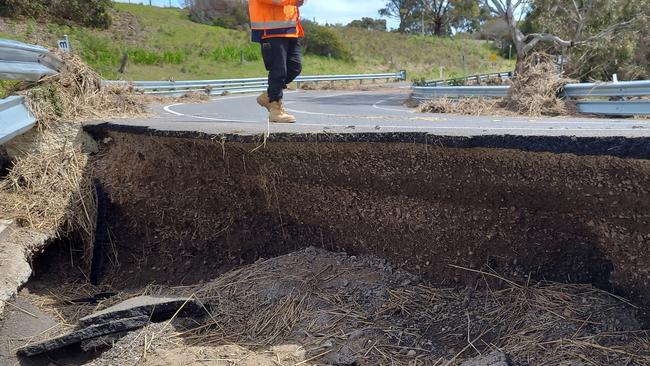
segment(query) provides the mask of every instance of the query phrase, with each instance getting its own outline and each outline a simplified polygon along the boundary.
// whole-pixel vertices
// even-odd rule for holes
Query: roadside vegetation
[[[142,79],[158,80],[167,79],[194,79],[260,76],[264,74],[259,45],[249,42],[249,31],[193,22],[185,10],[115,3],[111,12],[112,23],[108,29],[85,27],[66,22],[50,20],[43,22],[29,18],[0,18],[0,37],[42,44],[52,48],[65,33],[69,36],[76,53],[105,78]],[[490,54],[494,52],[490,44],[471,40],[414,36],[344,26],[328,27],[313,25],[315,35],[324,36],[333,34],[343,41],[328,50],[315,46],[314,38],[308,40],[304,74],[334,74],[396,71],[406,68],[410,79],[439,78],[441,65],[445,77],[463,75],[463,54],[465,54],[465,72],[469,74],[490,71],[511,70],[514,64],[500,57],[496,63],[489,60]],[[128,61],[124,74],[117,73],[124,53],[128,53]]]

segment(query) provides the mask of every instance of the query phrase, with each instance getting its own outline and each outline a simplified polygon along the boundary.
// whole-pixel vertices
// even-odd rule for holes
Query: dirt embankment
[[[496,272],[521,281],[551,280],[593,284],[649,304],[650,260],[650,161],[607,157],[583,156],[490,149],[448,149],[413,143],[389,143],[275,142],[257,150],[258,144],[109,133],[112,140],[100,155],[96,171],[105,186],[110,203],[109,222],[113,246],[108,252],[112,264],[122,266],[105,279],[119,286],[134,286],[152,283],[189,284],[212,278],[225,268],[310,246],[377,255],[437,283],[474,284],[477,279],[468,269]]]

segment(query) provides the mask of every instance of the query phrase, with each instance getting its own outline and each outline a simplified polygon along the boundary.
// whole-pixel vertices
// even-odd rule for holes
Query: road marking
[[[173,114],[179,116],[185,116],[184,114],[171,110],[171,108],[177,106],[186,104],[184,103],[175,103],[177,104],[173,104],[166,106],[163,107],[164,111],[169,112],[167,113]]]
[[[258,121],[243,120],[231,119],[222,119],[209,117],[205,117],[194,115],[189,115],[178,112],[171,109],[176,106],[183,105],[186,103],[178,103],[162,107],[167,112],[177,116],[188,117],[218,122],[223,122],[246,123],[261,123]]]
[[[415,113],[415,111],[414,110],[402,109],[391,108],[383,107],[378,106],[383,103],[393,99],[397,99],[399,97],[392,97],[382,100],[381,100],[372,105],[373,108],[381,110],[392,111],[403,113],[405,112],[408,113]]]
[[[438,126],[434,125],[422,126],[398,125],[360,125],[316,123],[297,123],[292,125],[296,126],[356,129],[370,129],[374,130],[393,129],[427,130],[431,131],[440,130],[473,130],[485,132],[494,131],[523,131],[566,132],[586,132],[591,131],[612,132],[635,131],[641,129],[635,125],[627,128],[586,128],[578,127],[582,124],[587,125],[604,125],[621,121],[564,121],[560,120],[552,121],[538,121],[528,119],[528,122],[544,125],[562,124],[571,126],[554,128],[550,127],[508,127],[484,126]],[[187,104],[185,103],[177,103],[162,107],[169,114],[214,122],[256,124],[263,124],[265,120],[250,120],[206,117],[178,112],[172,108]],[[325,113],[291,109],[286,109],[292,112],[310,115],[319,115],[333,117],[341,117],[365,119],[372,118],[374,116],[354,116],[331,113]],[[322,95],[302,100],[296,100],[285,103],[287,105],[334,97],[349,95],[364,95],[360,92],[348,92],[329,95]],[[391,99],[399,98],[401,96],[395,96],[378,101],[371,106],[375,109],[414,114],[413,111],[383,107],[379,105]],[[239,96],[212,98],[214,102],[255,97],[256,94]],[[527,122],[520,120],[499,120],[499,123],[509,124]],[[376,116],[376,118],[394,118],[400,116]],[[435,114],[420,114],[432,118],[437,118]],[[446,122],[450,116],[444,114]],[[419,117],[408,117],[409,121]],[[638,124],[638,120],[633,122]],[[459,121],[463,123],[468,121]]]

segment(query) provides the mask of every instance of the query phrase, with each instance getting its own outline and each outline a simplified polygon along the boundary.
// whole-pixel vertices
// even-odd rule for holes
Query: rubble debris
[[[489,354],[470,359],[462,363],[461,366],[513,366],[509,358],[505,353],[496,351]]]
[[[644,327],[638,321],[637,308],[623,299],[586,285],[539,282],[524,283],[490,272],[484,272],[478,287],[450,287],[428,283],[419,276],[399,269],[385,259],[369,256],[337,253],[311,247],[306,249],[239,268],[202,283],[174,287],[157,285],[125,290],[99,306],[110,306],[133,296],[193,299],[209,307],[210,315],[200,318],[175,318],[159,323],[148,322],[144,327],[81,341],[81,349],[89,351],[110,347],[88,363],[77,363],[89,366],[137,365],[150,366],[197,364],[205,359],[246,360],[237,364],[244,366],[276,365],[278,361],[285,365],[406,365],[445,363],[457,366],[468,360],[474,361],[473,366],[510,366],[542,361],[554,365],[564,362],[579,362],[583,356],[602,364],[623,364],[631,359],[630,365],[650,365],[650,341]],[[33,283],[34,289],[40,289],[40,297],[31,297],[35,304],[50,303],[52,313],[61,314],[68,324],[77,324],[81,316],[93,312],[94,305],[68,302],[65,298],[77,298],[76,293],[66,293],[71,287],[69,281],[58,279],[59,287],[51,282]],[[505,352],[514,362],[502,364],[476,363],[478,354],[488,355],[495,350]],[[480,283],[492,283],[493,276],[500,276],[507,283],[501,289],[480,287]],[[62,357],[77,347],[47,354],[48,357]],[[100,292],[98,287],[83,288],[84,294]],[[475,348],[468,345],[468,332]],[[51,271],[46,281],[54,281]],[[495,363],[504,357],[494,356]]]
[[[116,333],[81,341],[81,349],[86,352],[97,351],[95,350],[103,349],[108,347],[112,347],[115,342],[124,337],[129,333],[125,331],[123,332]]]
[[[128,330],[136,329],[145,326],[149,321],[149,316],[139,316],[131,318],[127,318],[91,326],[77,330],[68,334],[58,337],[36,344],[27,346],[19,349],[17,353],[21,356],[30,357],[76,344],[89,339],[122,332]]]
[[[80,319],[79,324],[81,328],[67,334],[32,345],[27,346],[18,350],[18,355],[30,357],[72,345],[80,343],[83,350],[88,351],[111,345],[132,330],[146,326],[149,322],[160,322],[168,320],[174,317],[180,317],[202,315],[202,306],[190,298],[139,296],[127,300],[103,310]]]
[[[188,298],[176,298],[143,296],[132,298],[93,314],[80,319],[78,323],[82,326],[90,326],[122,319],[144,316],[148,317],[154,322],[158,322],[170,319],[177,313],[181,317],[196,315],[200,315],[203,311],[201,305],[197,302]]]

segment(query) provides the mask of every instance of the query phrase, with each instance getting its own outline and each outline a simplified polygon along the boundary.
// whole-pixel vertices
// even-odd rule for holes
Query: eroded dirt
[[[60,321],[55,330],[59,331],[88,313],[140,294],[192,296],[211,310],[205,318],[179,319],[151,325],[130,333],[96,358],[78,363],[92,366],[133,365],[163,366],[202,365],[459,365],[465,360],[497,350],[504,352],[513,360],[512,366],[577,365],[585,358],[598,365],[646,365],[650,363],[650,337],[636,318],[637,309],[631,303],[588,285],[545,283],[515,283],[506,278],[502,289],[482,288],[480,283],[460,288],[436,286],[413,274],[400,270],[384,259],[330,252],[314,247],[255,263],[195,285],[179,287],[150,286],[119,291],[113,297],[95,304],[75,302],[74,298],[110,289],[88,286],[74,271],[52,273],[36,279],[29,284],[30,293],[23,294],[21,306],[34,312],[43,312]],[[486,273],[479,276],[482,284],[497,274]],[[52,260],[65,252],[62,247],[60,253],[50,252]],[[61,261],[60,267],[70,266],[69,261]],[[60,362],[53,354],[49,360]],[[75,289],[75,279],[82,286]]]
[[[108,256],[115,269],[106,281],[117,286],[136,286],[150,283],[187,284],[207,280],[225,269],[309,246],[380,256],[435,282],[461,286],[474,283],[476,275],[453,266],[494,271],[522,281],[548,280],[591,284],[626,295],[645,305],[650,299],[650,252],[646,251],[650,236],[650,161],[598,156],[583,156],[490,149],[447,149],[419,143],[329,143],[326,135],[314,142],[275,142],[265,145],[214,140],[147,136],[110,132],[111,141],[103,150],[96,169],[111,202],[109,223],[112,241]]]

